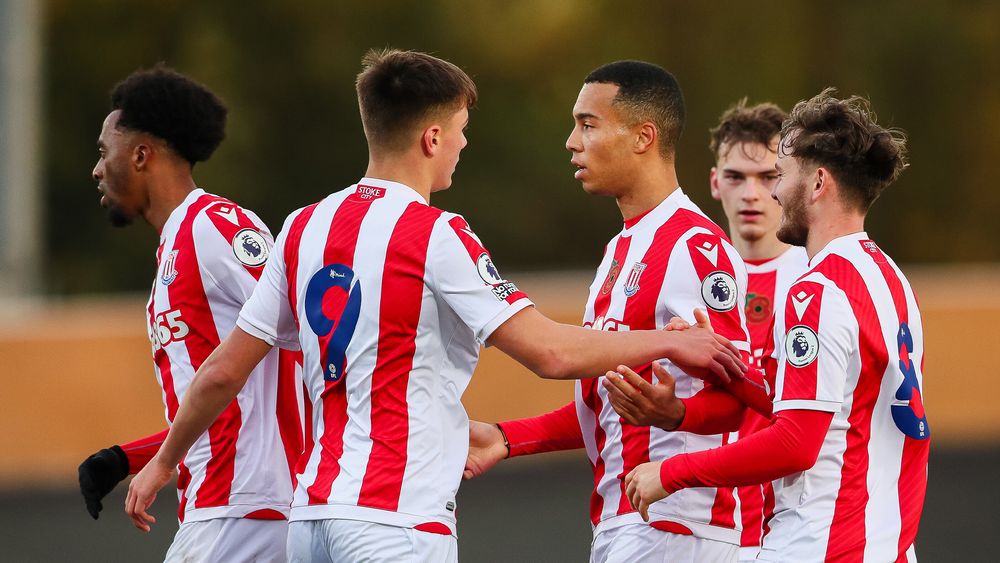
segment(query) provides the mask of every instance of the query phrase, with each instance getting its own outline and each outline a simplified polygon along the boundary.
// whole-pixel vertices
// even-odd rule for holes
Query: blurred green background
[[[40,11],[41,81],[39,161],[42,201],[41,281],[29,289],[59,303],[64,296],[147,292],[155,267],[156,232],[139,224],[122,233],[108,226],[90,173],[96,161],[96,139],[108,108],[108,90],[131,72],[162,61],[212,87],[230,107],[228,137],[214,157],[194,170],[199,185],[256,211],[276,231],[287,213],[353,183],[364,171],[367,155],[353,87],[363,53],[369,48],[389,46],[430,52],[461,65],[477,82],[481,94],[452,190],[435,195],[433,204],[465,215],[505,270],[593,270],[606,241],[621,227],[614,201],[583,195],[563,144],[572,126],[570,111],[585,74],[601,64],[628,57],[658,63],[677,75],[687,99],[688,121],[678,154],[678,170],[684,190],[721,224],[725,219],[708,194],[707,173],[714,159],[707,149],[708,131],[722,111],[741,97],[791,106],[829,86],[869,97],[884,124],[900,127],[909,134],[912,166],[873,209],[867,231],[901,264],[1000,263],[1000,201],[992,168],[1000,149],[1000,1],[909,1],[615,2],[607,0],[252,1],[216,0],[0,0],[0,7],[29,3]],[[465,561],[585,561],[591,536],[585,508],[592,478],[581,454],[563,458],[517,461],[463,487],[460,549]],[[157,505],[162,524],[151,538],[131,531],[120,509],[123,487],[108,500],[106,517],[91,523],[70,481],[75,468],[65,465],[65,479],[44,488],[8,484],[0,490],[0,561],[159,561],[176,525],[168,492]],[[1000,494],[994,480],[1000,453],[996,440],[974,446],[934,443],[927,501],[917,548],[922,561],[992,561],[1000,546],[990,529]],[[32,142],[8,123],[0,123],[0,148]],[[962,382],[950,384],[971,404],[989,401],[990,393]],[[45,443],[25,443],[3,455],[29,457]],[[0,381],[23,380],[33,374],[5,371],[0,356]],[[22,399],[48,415],[44,393]],[[135,333],[141,334],[141,305],[136,305]],[[936,373],[938,382],[968,374]],[[5,432],[22,433],[15,423]]]
[[[130,72],[163,61],[211,86],[231,108],[227,139],[211,160],[196,167],[195,178],[207,190],[228,196],[256,212],[277,232],[286,213],[353,183],[363,173],[367,156],[353,85],[363,53],[370,47],[391,46],[430,52],[459,64],[475,79],[482,93],[452,190],[434,196],[434,205],[464,214],[506,270],[592,267],[621,220],[612,201],[585,196],[574,179],[564,143],[572,125],[570,111],[584,76],[597,65],[630,57],[658,63],[674,73],[685,91],[689,115],[678,158],[679,176],[688,194],[719,221],[724,219],[708,195],[707,173],[713,159],[707,148],[707,131],[726,107],[745,95],[753,102],[771,100],[787,108],[829,86],[870,97],[882,121],[909,133],[912,165],[870,216],[869,233],[900,263],[997,261],[1000,257],[1000,191],[995,189],[993,163],[1000,150],[1000,3],[993,1],[928,2],[912,1],[618,2],[605,0],[501,1],[440,0],[425,2],[299,0],[292,2],[198,1],[48,0],[44,9],[44,139],[42,143],[45,232],[44,291],[50,295],[146,289],[154,267],[155,232],[134,227],[126,237],[108,227],[90,173],[96,160],[96,138],[108,109],[107,91]]]

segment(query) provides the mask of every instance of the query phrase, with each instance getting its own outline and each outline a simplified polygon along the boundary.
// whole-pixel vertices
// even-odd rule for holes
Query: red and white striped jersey
[[[157,255],[158,268],[147,307],[148,332],[152,344],[155,373],[163,391],[167,422],[171,422],[199,366],[234,328],[239,311],[253,291],[273,244],[269,231],[256,215],[221,197],[196,189],[171,213],[162,230]],[[242,517],[263,511],[275,511],[287,516],[292,493],[292,483],[288,461],[302,441],[299,411],[301,382],[297,383],[293,358],[279,381],[278,351],[272,352],[253,370],[244,389],[202,436],[198,438],[179,465],[180,521],[197,521],[222,517]]]
[[[692,322],[695,307],[707,310],[715,329],[747,354],[749,347],[743,310],[747,279],[743,262],[722,231],[696,207],[679,188],[654,209],[630,221],[609,244],[590,291],[583,324],[599,330],[661,329],[674,315]],[[576,382],[576,407],[585,445],[594,470],[595,487],[591,502],[591,517],[596,533],[623,525],[643,523],[624,493],[624,478],[636,465],[686,452],[698,451],[724,445],[725,435],[703,436],[682,432],[667,432],[657,428],[624,425],[610,404],[599,378]],[[733,489],[697,488],[683,490],[651,506],[648,513],[655,527],[735,544],[739,543],[737,504]],[[667,360],[660,361],[676,377],[676,395],[685,399],[703,388],[703,381],[686,375]],[[632,368],[648,381],[655,379],[649,364]]]
[[[746,261],[748,283],[745,310],[752,352],[752,366],[764,371],[769,389],[773,389],[776,361],[773,329],[775,304],[784,304],[789,286],[808,269],[808,255],[803,247],[790,247],[777,257],[764,261]],[[764,530],[764,522],[773,510],[773,491],[770,483],[758,485],[738,487],[743,528],[740,547],[759,547]],[[738,436],[747,436],[768,426],[770,421],[751,409],[747,409]]]
[[[240,316],[239,327],[270,343],[303,350],[305,380],[312,405],[313,440],[300,460],[291,520],[354,519],[449,534],[455,534],[455,500],[468,450],[468,418],[460,400],[478,360],[479,348],[497,327],[532,302],[512,284],[501,277],[485,248],[462,217],[429,206],[419,194],[403,184],[364,177],[359,183],[292,214],[286,222],[257,289]]]
[[[907,280],[895,264],[863,232],[834,239],[810,261],[811,269],[790,288],[785,307],[776,317],[776,333],[786,335],[781,342],[775,394],[775,411],[794,409],[820,410],[835,414],[814,467],[775,481],[775,512],[759,558],[769,561],[914,561],[913,545],[925,495],[930,432],[922,402],[923,332],[917,302]]]

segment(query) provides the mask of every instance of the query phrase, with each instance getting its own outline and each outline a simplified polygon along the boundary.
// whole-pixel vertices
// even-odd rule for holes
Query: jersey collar
[[[196,200],[207,193],[202,188],[194,188],[175,209],[171,211],[160,232],[160,242],[162,243],[165,239],[167,234],[175,230],[183,219],[186,214],[187,210]]]
[[[367,177],[362,177],[353,188],[357,190],[358,187],[365,186],[384,189],[387,195],[391,194],[392,197],[403,198],[412,201],[428,204],[427,200],[412,188],[402,183],[382,179]]]
[[[813,268],[829,255],[835,253],[845,253],[845,251],[849,251],[852,245],[857,246],[856,242],[870,239],[865,231],[861,231],[839,237],[832,240],[809,261],[809,269]]]

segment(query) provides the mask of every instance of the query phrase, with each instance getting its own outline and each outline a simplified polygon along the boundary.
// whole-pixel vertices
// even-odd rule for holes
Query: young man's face
[[[464,107],[445,119],[438,137],[440,145],[440,155],[441,159],[437,177],[432,187],[432,192],[447,189],[452,185],[452,177],[457,167],[461,151],[467,146],[468,142],[465,136],[465,130],[469,122],[469,113],[468,108]]]
[[[809,211],[806,205],[808,186],[812,181],[815,173],[815,168],[810,166],[804,166],[801,161],[788,153],[789,149],[780,145],[775,165],[780,177],[772,188],[772,196],[781,205],[782,211],[776,236],[780,241],[796,246],[805,246],[808,238],[810,222]]]
[[[571,163],[577,167],[574,177],[581,182],[584,189],[588,193],[618,197],[631,183],[630,169],[632,165],[631,138],[631,128],[620,119],[619,112],[611,104],[619,89],[616,84],[588,83],[583,86],[573,109],[575,126],[566,143],[566,147],[572,154]]]
[[[733,145],[723,144],[720,148],[716,166],[712,168],[710,175],[711,193],[714,199],[720,201],[733,234],[750,242],[773,236],[778,227],[782,208],[770,195],[778,177],[775,165],[778,138],[774,138],[770,147],[757,143],[745,143]]]
[[[99,158],[91,175],[98,183],[98,190],[101,194],[100,205],[108,210],[109,221],[116,227],[126,226],[141,214],[144,199],[131,163],[133,149],[132,134],[116,127],[120,116],[120,110],[115,110],[106,117],[98,141]]]

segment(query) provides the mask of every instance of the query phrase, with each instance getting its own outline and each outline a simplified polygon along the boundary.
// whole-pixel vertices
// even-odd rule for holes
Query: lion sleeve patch
[[[820,312],[822,307],[824,288],[822,284],[809,281],[803,281],[793,285],[788,294],[784,313],[786,330],[783,354],[786,363],[784,375],[782,398],[786,400],[791,399],[816,399],[818,371],[817,360],[820,353]]]

